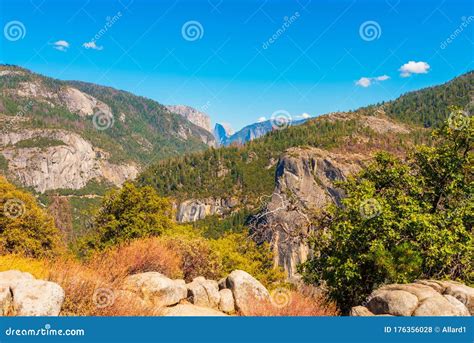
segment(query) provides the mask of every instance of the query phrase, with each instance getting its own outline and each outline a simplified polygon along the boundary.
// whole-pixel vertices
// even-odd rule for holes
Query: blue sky
[[[288,111],[295,119],[305,113],[314,116],[332,111],[354,109],[360,106],[394,98],[405,92],[440,83],[473,69],[474,14],[472,1],[465,0],[378,0],[294,0],[290,1],[210,0],[195,1],[105,0],[0,0],[0,23],[4,31],[0,41],[0,63],[16,64],[55,78],[82,80],[110,86],[146,96],[165,104],[187,104],[208,113],[214,122],[228,122],[236,129],[280,110]],[[8,36],[6,29],[12,21],[22,23],[23,38]]]

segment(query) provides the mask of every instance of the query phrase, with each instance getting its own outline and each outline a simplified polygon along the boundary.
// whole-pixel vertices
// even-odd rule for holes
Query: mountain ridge
[[[408,93],[392,101],[364,107],[354,111],[333,113],[313,118],[298,126],[292,126],[283,130],[274,130],[259,138],[239,147],[231,146],[162,161],[151,166],[140,174],[137,180],[139,184],[154,186],[160,195],[173,197],[184,200],[199,199],[238,197],[242,200],[255,202],[259,195],[272,193],[276,161],[287,148],[308,146],[330,150],[344,149],[349,152],[359,150],[386,150],[400,153],[407,146],[430,141],[429,131],[425,130],[447,118],[450,112],[449,105],[457,105],[464,108],[472,101],[470,95],[474,89],[474,73],[471,71],[441,85],[427,88]],[[423,116],[409,116],[415,107],[425,110]],[[407,97],[418,99],[413,103],[406,101]],[[159,179],[154,175],[160,175]]]
[[[3,161],[3,171],[19,179],[20,183],[32,187],[41,192],[54,189],[79,189],[93,179],[102,179],[117,185],[128,179],[133,179],[141,168],[151,160],[173,156],[189,151],[198,151],[215,144],[211,133],[185,119],[182,115],[171,112],[162,105],[152,100],[110,87],[79,81],[63,81],[47,77],[17,66],[0,65],[0,120],[2,124],[2,134],[0,138],[0,153]],[[69,179],[68,174],[79,176],[75,171],[80,169],[84,181],[61,182]],[[58,173],[55,177],[46,174],[56,168]],[[129,169],[128,172],[116,170],[122,166]]]

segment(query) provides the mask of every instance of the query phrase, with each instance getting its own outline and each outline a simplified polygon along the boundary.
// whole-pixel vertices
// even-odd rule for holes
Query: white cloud
[[[306,119],[311,117],[310,114],[306,113],[304,113],[296,117],[299,118]]]
[[[103,46],[97,46],[95,41],[90,41],[92,42],[87,42],[83,43],[83,45],[82,46],[87,49],[100,50],[104,49],[103,48]]]
[[[403,77],[408,77],[412,75],[413,74],[425,74],[429,72],[430,67],[428,63],[422,61],[418,62],[412,61],[408,61],[410,62],[406,63],[400,67],[399,71],[401,72],[400,76]]]
[[[267,120],[266,117],[262,116],[263,117],[259,117],[257,120],[257,122],[262,123],[260,122],[265,122]]]
[[[362,87],[368,87],[370,86],[372,82],[370,78],[365,77],[361,77],[358,81],[357,80],[355,84]]]
[[[60,51],[67,51],[70,45],[67,41],[63,40],[59,40],[55,42],[54,41],[53,46],[54,48]]]
[[[354,83],[358,86],[360,86],[366,88],[372,85],[374,82],[379,81],[385,81],[389,79],[390,77],[387,75],[380,75],[382,76],[372,77],[362,77],[357,81]]]

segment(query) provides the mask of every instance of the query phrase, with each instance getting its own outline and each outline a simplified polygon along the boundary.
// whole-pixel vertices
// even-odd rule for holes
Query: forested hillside
[[[172,113],[155,101],[123,91],[90,83],[71,81],[63,81],[46,77],[15,66],[1,65],[0,70],[0,114],[6,115],[1,122],[15,121],[6,128],[6,132],[25,128],[32,129],[63,129],[77,133],[97,147],[109,153],[113,162],[133,161],[139,163],[149,162],[150,158],[157,159],[174,156],[184,153],[204,149],[207,143],[213,143],[213,137],[209,132],[193,124],[178,114]]]
[[[276,163],[281,153],[290,147],[299,146],[306,146],[323,147],[327,149],[343,148],[350,149],[361,143],[361,137],[366,137],[370,140],[364,145],[368,149],[391,149],[395,147],[401,151],[405,145],[412,141],[422,141],[424,137],[423,131],[417,131],[413,134],[399,133],[389,133],[381,136],[368,127],[362,126],[356,117],[345,120],[334,120],[328,117],[323,117],[311,121],[303,125],[279,131],[274,131],[263,137],[240,147],[228,147],[216,149],[210,149],[204,152],[186,155],[182,157],[161,161],[150,167],[138,177],[137,183],[153,185],[161,195],[179,198],[217,196],[233,195],[250,196],[258,196],[271,190],[274,185],[274,175]]]
[[[408,123],[412,123],[429,127],[436,127],[448,117],[450,112],[449,107],[455,105],[465,108],[471,101],[471,111],[474,103],[472,103],[474,96],[474,72],[471,71],[456,78],[442,85],[428,88],[417,91],[404,94],[394,101],[388,102],[384,105],[385,113],[392,118]]]
[[[288,148],[298,146],[307,146],[346,151],[357,149],[399,151],[412,144],[418,144],[429,140],[429,133],[422,128],[435,126],[444,120],[449,114],[448,106],[455,105],[466,107],[474,88],[474,73],[470,72],[442,85],[408,93],[393,101],[363,108],[350,113],[338,113],[313,119],[302,125],[274,131],[241,147],[226,147],[161,161],[150,167],[138,177],[138,183],[152,185],[161,195],[181,198],[234,195],[249,200],[272,190],[274,178],[275,164],[280,154]],[[366,120],[367,116],[385,119],[391,118],[397,122],[406,124],[412,132],[398,131],[380,132],[385,124]]]

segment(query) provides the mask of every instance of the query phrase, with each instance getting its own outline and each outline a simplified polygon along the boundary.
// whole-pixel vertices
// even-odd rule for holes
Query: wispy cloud
[[[388,80],[390,77],[387,75],[380,75],[382,76],[372,77],[362,77],[354,83],[358,86],[360,86],[366,88],[370,86],[374,83]]]
[[[63,40],[59,40],[53,43],[53,48],[60,51],[67,51],[67,50],[70,46],[70,45],[67,41]]]
[[[408,61],[410,62],[406,63],[400,67],[399,71],[401,72],[400,76],[403,77],[408,77],[412,75],[413,74],[425,74],[429,72],[430,66],[428,63],[422,61],[418,62],[412,61]]]
[[[84,42],[82,46],[87,49],[100,50],[98,51],[103,50],[103,46],[98,46],[95,41],[91,41],[89,42]]]

